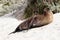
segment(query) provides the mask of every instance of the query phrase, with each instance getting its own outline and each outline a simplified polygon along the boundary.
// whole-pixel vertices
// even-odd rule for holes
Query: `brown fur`
[[[29,18],[18,26],[14,32],[11,33],[13,33],[25,30],[37,27],[41,27],[43,25],[51,23],[53,20],[53,14],[51,10],[50,11],[48,7],[46,7],[45,9],[44,7],[43,14],[39,15],[41,14],[36,14]]]
[[[53,15],[52,11],[47,8],[44,8],[44,13],[40,15],[41,14],[36,14],[29,18],[24,22],[22,23],[17,27],[20,27],[18,28],[22,30],[25,29],[23,30],[31,28],[38,26],[44,25],[52,22],[53,20]]]

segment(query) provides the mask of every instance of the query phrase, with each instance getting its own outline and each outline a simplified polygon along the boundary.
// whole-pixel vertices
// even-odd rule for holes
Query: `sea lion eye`
[[[47,11],[51,9],[49,8],[48,6]]]

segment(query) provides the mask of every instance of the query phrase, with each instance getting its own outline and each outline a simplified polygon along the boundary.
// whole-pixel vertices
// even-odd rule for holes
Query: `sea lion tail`
[[[15,29],[16,30],[8,34],[10,35],[10,34],[22,31],[23,30],[18,29],[20,28],[18,27]]]
[[[9,35],[13,33],[17,33],[15,31],[8,34]]]

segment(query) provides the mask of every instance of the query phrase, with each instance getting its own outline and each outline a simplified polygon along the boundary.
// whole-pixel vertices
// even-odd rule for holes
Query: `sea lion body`
[[[37,14],[38,15],[33,15],[33,16],[29,18],[18,26],[14,32],[11,33],[19,32],[25,30],[27,30],[33,28],[40,27],[47,24],[51,23],[53,20],[53,15],[52,11],[48,11],[47,13],[41,15]]]
[[[13,33],[21,31],[30,29],[38,27],[42,27],[40,26],[45,25],[51,23],[53,20],[53,14],[51,10],[50,10],[48,6],[43,6],[42,13],[43,14],[36,13],[36,10],[34,14],[35,15],[33,15],[30,17],[25,21],[19,25],[18,26],[14,32],[11,32]],[[11,34],[12,33],[10,33],[10,34]]]

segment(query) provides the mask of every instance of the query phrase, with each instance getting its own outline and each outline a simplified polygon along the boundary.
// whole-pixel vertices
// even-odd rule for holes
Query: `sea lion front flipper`
[[[29,25],[30,30],[32,27],[33,29],[33,23],[36,22],[36,18],[37,19],[36,15],[34,16],[33,17],[30,22]]]

